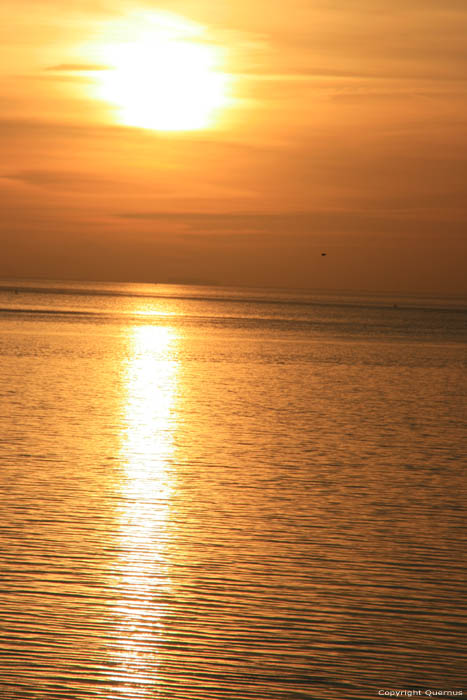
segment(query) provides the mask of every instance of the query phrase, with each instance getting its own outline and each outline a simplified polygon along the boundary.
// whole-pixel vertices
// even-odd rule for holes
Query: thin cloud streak
[[[46,67],[44,70],[46,71],[61,72],[94,72],[110,70],[111,69],[109,66],[96,64],[58,64],[58,65]]]

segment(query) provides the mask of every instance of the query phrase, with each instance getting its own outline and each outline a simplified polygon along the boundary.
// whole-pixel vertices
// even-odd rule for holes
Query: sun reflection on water
[[[152,326],[135,326],[129,332],[129,355],[124,378],[125,401],[123,411],[120,458],[121,470],[117,511],[118,523],[118,552],[116,565],[118,597],[115,607],[116,632],[112,650],[115,672],[112,677],[120,692],[133,698],[136,688],[138,697],[153,697],[157,685],[158,647],[163,631],[163,621],[171,586],[168,558],[168,547],[170,540],[170,508],[173,484],[170,460],[174,450],[175,406],[177,387],[176,334],[172,328]]]

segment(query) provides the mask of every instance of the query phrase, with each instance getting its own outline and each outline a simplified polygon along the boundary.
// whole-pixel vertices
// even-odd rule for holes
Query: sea
[[[176,285],[3,280],[0,284],[0,578],[0,699],[10,700],[364,700],[393,697],[455,697],[465,693],[465,468],[467,460],[467,303],[465,299],[341,292],[300,291]]]

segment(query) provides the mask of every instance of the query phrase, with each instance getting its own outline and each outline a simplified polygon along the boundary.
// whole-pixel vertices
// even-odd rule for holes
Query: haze
[[[77,0],[70,7],[55,0],[5,0],[0,11],[1,165],[0,276],[160,282],[218,283],[285,287],[466,294],[466,146],[467,10],[464,0],[343,0],[239,1],[235,3],[175,0],[166,4]],[[127,60],[126,46],[156,46],[174,38],[183,48],[179,64],[169,51],[153,67],[151,54],[142,50],[139,62]],[[148,118],[165,104],[164,119]]]

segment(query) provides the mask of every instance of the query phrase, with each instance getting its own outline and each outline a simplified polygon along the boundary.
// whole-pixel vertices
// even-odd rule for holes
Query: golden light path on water
[[[170,538],[170,515],[173,480],[169,462],[174,449],[175,405],[177,389],[177,363],[173,355],[178,340],[172,328],[145,325],[132,327],[129,332],[129,355],[124,380],[124,400],[120,455],[122,471],[119,487],[117,560],[115,566],[118,577],[117,586],[120,593],[115,609],[116,627],[111,656],[116,668],[111,680],[117,683],[119,697],[153,697],[157,689],[158,649],[157,642],[163,634],[163,619],[167,606],[166,599],[171,587],[170,574],[167,562],[167,549]]]

